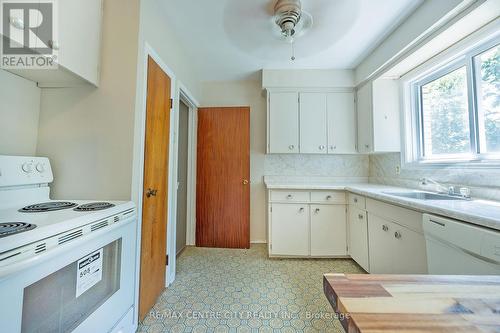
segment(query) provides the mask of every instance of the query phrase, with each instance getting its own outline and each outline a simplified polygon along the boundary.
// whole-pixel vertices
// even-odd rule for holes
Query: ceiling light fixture
[[[274,21],[280,29],[281,39],[284,40],[291,45],[291,60],[295,61],[294,48],[294,43],[296,38],[301,36],[312,27],[312,16],[308,13],[302,10],[302,5],[300,0],[278,0],[274,7]]]

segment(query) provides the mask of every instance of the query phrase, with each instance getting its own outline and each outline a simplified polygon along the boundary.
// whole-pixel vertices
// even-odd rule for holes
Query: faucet
[[[464,198],[465,199],[471,199],[471,193],[470,188],[466,187],[461,187],[460,189],[460,193],[456,193],[455,191],[455,187],[453,186],[446,187],[443,185],[432,179],[428,178],[420,178],[419,181],[421,185],[427,185],[430,183],[435,184],[438,189],[437,191],[440,193],[446,193],[451,196],[460,196]]]
[[[445,186],[434,180],[429,178],[422,178],[419,180],[421,185],[427,185],[430,183],[435,184],[438,189],[437,191],[441,193],[446,193],[449,195],[455,195],[455,190],[454,186],[445,187]]]

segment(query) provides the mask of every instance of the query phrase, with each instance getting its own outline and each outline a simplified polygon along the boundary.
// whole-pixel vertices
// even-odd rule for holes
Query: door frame
[[[179,108],[176,102],[176,81],[174,72],[165,64],[159,55],[149,43],[145,41],[143,50],[142,65],[138,70],[138,75],[136,91],[136,109],[134,123],[134,141],[133,162],[131,194],[132,200],[136,205],[137,212],[136,249],[135,294],[134,321],[138,320],[139,289],[140,277],[141,248],[142,226],[142,216],[143,194],[145,151],[146,121],[147,91],[148,67],[148,58],[151,57],[170,78],[171,82],[171,88],[170,95],[173,100],[173,107],[171,111],[170,119],[169,168],[168,172],[169,186],[168,191],[167,238],[167,253],[171,239],[168,236],[171,233],[169,228],[175,221],[175,215],[172,214],[174,196],[176,191],[172,191],[176,186],[173,181],[173,153],[175,137],[173,116],[175,118],[175,110]],[[171,283],[169,271],[171,267],[167,266],[166,271],[166,287]]]

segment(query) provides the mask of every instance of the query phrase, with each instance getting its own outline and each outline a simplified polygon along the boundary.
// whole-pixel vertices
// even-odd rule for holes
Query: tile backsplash
[[[301,155],[271,154],[265,156],[265,175],[270,176],[303,176],[326,177],[368,177],[369,173],[369,157],[366,155]]]
[[[401,165],[401,157],[400,153],[390,153],[388,154],[382,154],[370,155],[369,160],[369,177],[371,183],[383,184],[404,187],[434,190],[433,185],[423,186],[419,184],[419,179],[425,177],[430,178],[441,183],[445,186],[455,186],[457,189],[462,186],[471,188],[473,197],[496,200],[500,200],[500,168],[471,169],[455,168],[442,168],[429,170],[401,168],[399,175],[395,169]]]

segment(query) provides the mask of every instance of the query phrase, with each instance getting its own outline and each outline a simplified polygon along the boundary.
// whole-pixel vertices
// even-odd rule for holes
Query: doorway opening
[[[179,111],[178,115],[179,119],[178,134],[178,144],[177,183],[177,202],[176,225],[176,257],[178,257],[186,247],[187,243],[187,227],[188,223],[187,219],[188,205],[188,198],[187,194],[188,184],[188,163],[189,141],[189,106],[181,99],[179,103]]]

